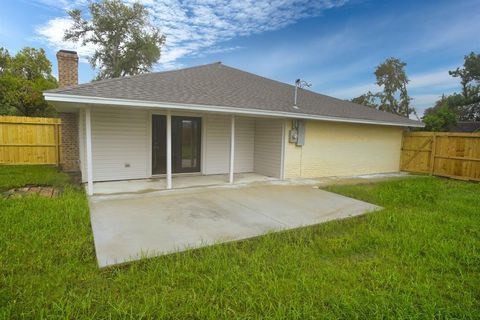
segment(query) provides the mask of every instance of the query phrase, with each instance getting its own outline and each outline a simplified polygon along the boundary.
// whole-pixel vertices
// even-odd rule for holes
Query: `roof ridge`
[[[263,76],[256,74],[252,72],[247,71],[224,64],[220,62],[218,62],[219,65],[226,68],[232,69],[236,71],[239,71],[243,73],[249,74],[255,76],[259,78],[266,79],[266,80],[278,83],[292,87],[294,87],[294,85],[288,84],[288,83],[273,79]]]
[[[129,77],[131,78],[139,76],[145,75],[162,74],[175,72],[193,69],[205,67],[213,65],[217,65],[222,63],[219,61],[216,62],[199,65],[192,66],[183,68],[175,69],[160,71],[152,72],[136,75]]]

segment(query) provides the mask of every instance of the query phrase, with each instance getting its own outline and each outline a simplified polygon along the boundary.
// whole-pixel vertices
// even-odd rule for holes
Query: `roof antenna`
[[[293,108],[295,109],[299,109],[297,102],[298,88],[311,87],[312,84],[300,79],[296,79],[295,83],[294,98],[294,103]]]

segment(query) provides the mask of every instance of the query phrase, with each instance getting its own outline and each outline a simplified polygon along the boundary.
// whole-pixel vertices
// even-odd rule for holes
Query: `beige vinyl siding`
[[[400,153],[403,128],[377,125],[353,124],[316,121],[306,121],[305,132],[305,145],[300,147],[288,142],[288,132],[291,128],[291,121],[288,122],[288,128],[285,133],[285,178],[310,178],[330,176],[346,176],[364,174],[399,172]]]
[[[272,177],[280,178],[282,161],[281,162],[282,154],[282,129],[283,123],[281,120],[269,119],[256,119],[255,124],[254,163],[254,172],[264,175]]]
[[[146,178],[150,175],[147,166],[149,142],[147,120],[149,115],[147,111],[131,109],[112,108],[92,109],[92,145],[93,167],[93,181],[99,181]],[[125,166],[129,163],[129,167]]]
[[[226,116],[208,115],[210,116],[204,117],[205,127],[205,161],[204,166],[205,170],[204,174],[218,174],[227,173],[229,169],[229,157],[230,135],[230,118]]]
[[[209,115],[204,117],[205,129],[205,140],[204,144],[205,150],[204,166],[205,174],[223,174],[229,172],[230,146],[231,120],[231,116],[223,115]],[[234,172],[253,172],[254,129],[254,120],[250,118],[240,117],[236,117],[235,144],[235,153]]]
[[[254,172],[254,146],[255,126],[255,122],[253,118],[236,117],[235,134],[235,148],[234,171],[235,173],[250,172]]]

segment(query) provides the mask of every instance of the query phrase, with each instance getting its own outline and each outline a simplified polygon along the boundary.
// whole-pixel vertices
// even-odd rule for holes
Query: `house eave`
[[[299,113],[279,111],[262,110],[256,109],[206,105],[196,104],[185,104],[166,102],[160,102],[136,100],[108,98],[100,97],[72,95],[65,94],[44,92],[45,100],[52,102],[58,102],[98,105],[124,106],[136,108],[152,108],[176,110],[188,110],[195,111],[214,112],[260,116],[266,116],[286,118],[304,119],[337,122],[379,125],[405,127],[424,127],[424,124],[420,122],[417,124],[392,122],[375,120],[325,116]]]

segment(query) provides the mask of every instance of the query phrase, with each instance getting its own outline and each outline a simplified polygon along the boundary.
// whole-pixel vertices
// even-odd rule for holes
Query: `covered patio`
[[[242,114],[234,114],[215,112],[186,112],[182,109],[155,110],[147,108],[137,108],[110,106],[95,108],[87,105],[79,109],[80,165],[88,195],[123,193],[131,192],[136,193],[170,189],[246,183],[278,180],[283,178],[283,162],[285,143],[285,119],[270,117],[255,117]]]

